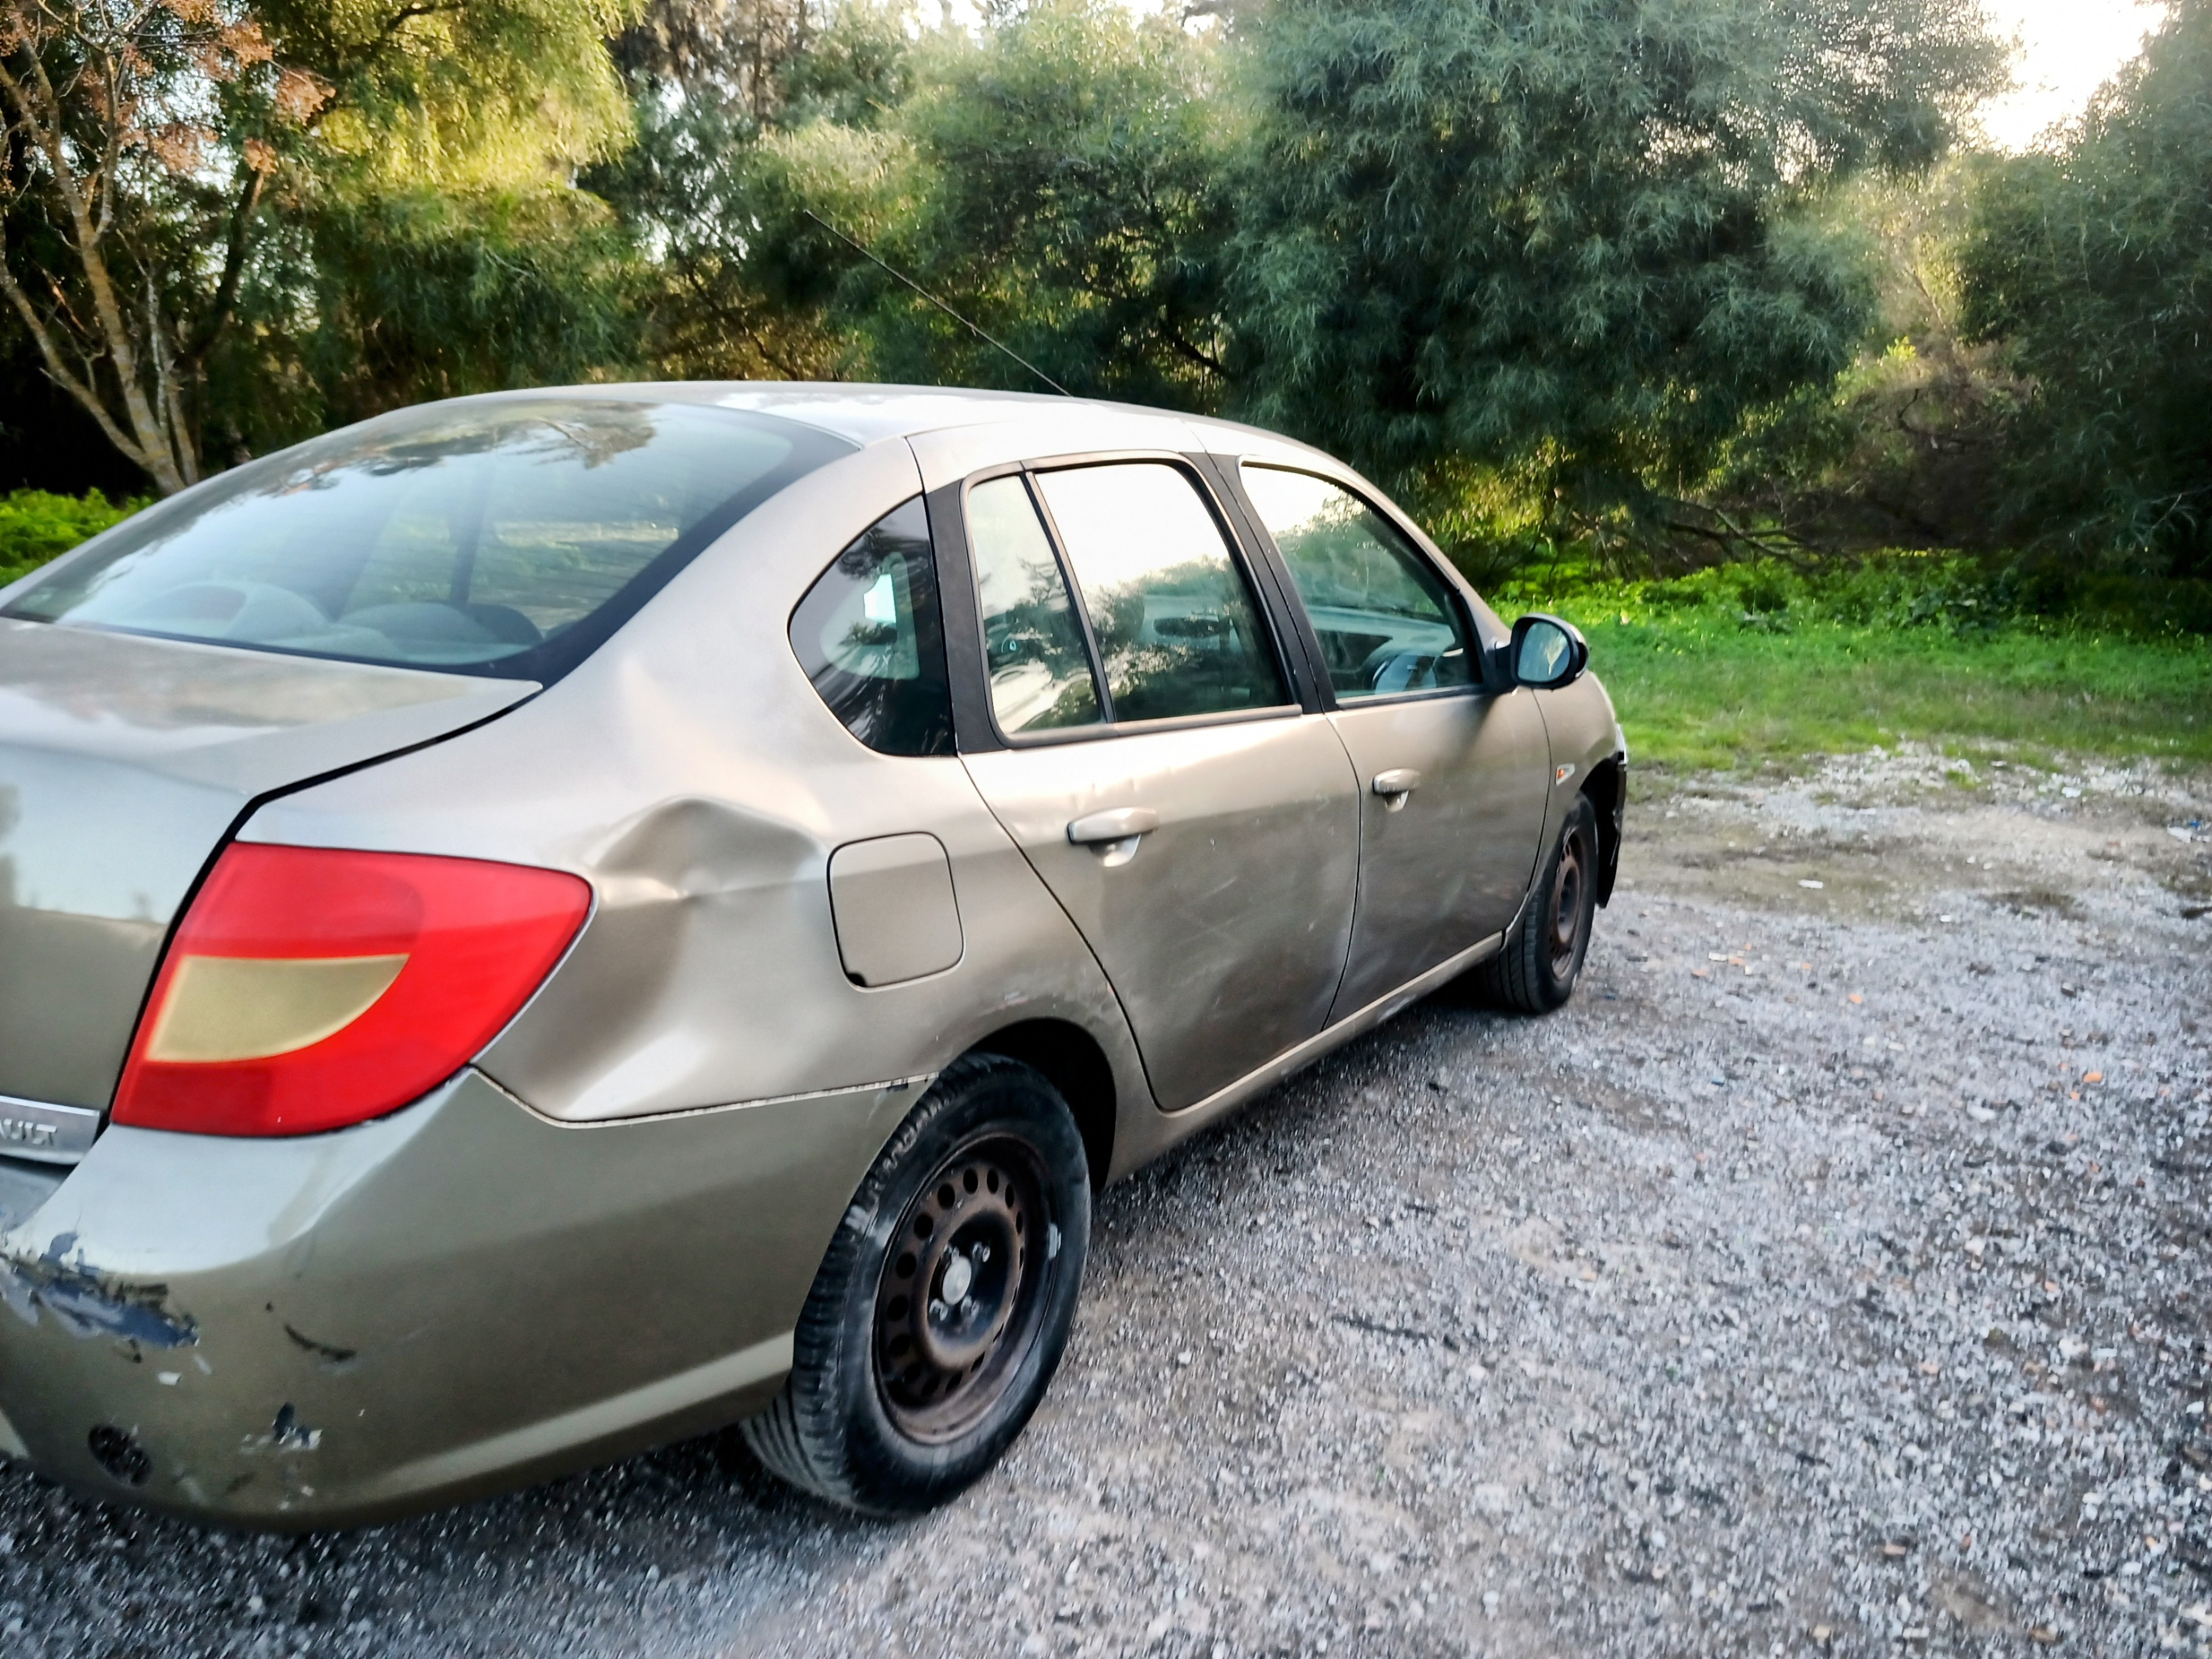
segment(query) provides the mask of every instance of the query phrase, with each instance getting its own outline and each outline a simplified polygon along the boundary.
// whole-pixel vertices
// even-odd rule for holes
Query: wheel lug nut
[[[929,1316],[934,1320],[941,1322],[948,1316],[949,1310],[945,1303],[940,1299],[933,1298],[929,1304]]]
[[[990,1250],[988,1245],[979,1243],[974,1246],[971,1254],[972,1260],[979,1266],[989,1261]]]

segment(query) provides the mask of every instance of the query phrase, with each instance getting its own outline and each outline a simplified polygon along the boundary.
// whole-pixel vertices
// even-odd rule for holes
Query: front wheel
[[[766,1467],[799,1489],[866,1514],[916,1513],[945,1499],[985,1473],[1028,1421],[1057,1367],[1073,1322],[1087,1247],[1091,1185],[1082,1138],[1066,1103],[1041,1073],[1000,1055],[969,1055],[946,1070],[879,1156],[840,1223],[794,1332],[794,1367],[773,1407],[743,1426],[746,1440]]]
[[[1595,912],[1599,871],[1595,813],[1587,797],[1578,797],[1542,870],[1528,901],[1500,953],[1477,969],[1478,983],[1491,1000],[1522,1012],[1539,1014],[1555,1011],[1571,997],[1588,948]]]

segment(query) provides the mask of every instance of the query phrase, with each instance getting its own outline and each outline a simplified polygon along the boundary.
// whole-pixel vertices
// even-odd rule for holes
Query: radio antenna
[[[819,225],[994,348],[1012,360],[1064,398],[1074,396],[1065,386],[909,277],[896,269],[860,242],[811,209],[805,209],[805,215]]]

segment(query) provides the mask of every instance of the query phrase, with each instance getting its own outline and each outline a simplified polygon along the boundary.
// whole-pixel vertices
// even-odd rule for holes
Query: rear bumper
[[[18,1443],[0,1449],[90,1494],[234,1524],[292,1528],[359,1523],[523,1482],[731,1420],[767,1402],[789,1366],[789,1336],[832,1231],[866,1170],[914,1100],[911,1088],[875,1089],[587,1129],[550,1124],[470,1070],[413,1108],[353,1130],[291,1139],[243,1140],[112,1128],[36,1209],[0,1237],[0,1416]]]

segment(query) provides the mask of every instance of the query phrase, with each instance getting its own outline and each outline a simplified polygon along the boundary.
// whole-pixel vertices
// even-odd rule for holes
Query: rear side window
[[[1335,695],[1343,701],[1467,686],[1474,678],[1460,614],[1446,583],[1392,525],[1355,495],[1314,475],[1275,468],[1246,465],[1242,474],[1247,493],[1279,549],[1319,640]]]
[[[1254,601],[1212,512],[1182,471],[1164,462],[1127,462],[1042,473],[1036,481],[1079,586],[1104,673],[1110,718],[1117,723],[1227,713],[1279,706],[1286,701],[1282,680]]]
[[[1011,475],[985,482],[969,490],[966,514],[976,576],[994,714],[1001,731],[1010,735],[1094,725],[1104,716],[1079,620],[1059,563],[1022,477]]]
[[[857,739],[882,753],[913,757],[952,754],[953,730],[933,553],[924,503],[918,495],[885,515],[846,548],[804,597],[793,616],[789,637],[800,664],[824,702]]]
[[[769,495],[854,446],[790,421],[706,406],[535,396],[440,404],[396,412],[241,466],[131,519],[54,567],[8,606],[8,616],[296,653],[548,682],[574,666],[695,555]]]

